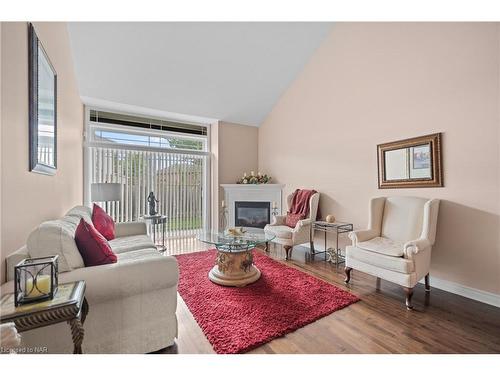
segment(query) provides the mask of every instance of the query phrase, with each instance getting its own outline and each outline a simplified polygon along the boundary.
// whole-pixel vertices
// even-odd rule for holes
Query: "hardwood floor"
[[[500,309],[437,289],[432,289],[432,274],[430,294],[426,294],[423,285],[418,285],[413,296],[414,311],[406,311],[405,304],[404,291],[397,285],[381,280],[379,289],[376,278],[353,270],[350,285],[346,286],[344,282],[343,264],[337,267],[323,261],[321,254],[311,260],[307,249],[298,247],[293,249],[292,260],[284,261],[285,251],[278,245],[271,245],[268,255],[292,267],[299,269],[360,297],[361,301],[345,308],[282,337],[274,340],[250,352],[254,354],[275,353],[474,353],[500,353]],[[179,327],[177,344],[158,353],[214,353],[211,346],[179,295],[177,312]],[[169,253],[173,254],[204,250],[208,248],[194,239],[168,241]]]

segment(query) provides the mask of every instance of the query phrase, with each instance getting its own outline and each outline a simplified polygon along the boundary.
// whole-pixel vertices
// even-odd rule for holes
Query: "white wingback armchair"
[[[371,199],[370,205],[368,229],[350,232],[349,237],[352,241],[352,245],[346,247],[345,282],[349,282],[352,269],[358,270],[403,286],[406,294],[406,305],[409,310],[413,308],[411,301],[414,286],[424,277],[426,291],[430,291],[429,280],[429,274],[431,255],[431,249],[435,241],[437,220],[439,207],[439,200],[413,197],[381,197]]]
[[[309,217],[297,222],[295,229],[285,225],[286,215],[281,216],[277,215],[273,217],[271,224],[266,225],[264,229],[265,232],[274,234],[276,236],[273,242],[283,245],[286,253],[286,259],[290,259],[293,246],[305,243],[310,242],[311,238],[310,234],[313,222],[316,218],[319,203],[320,193],[316,193],[311,196],[309,202]],[[287,207],[290,209],[292,198],[292,194],[287,196]]]

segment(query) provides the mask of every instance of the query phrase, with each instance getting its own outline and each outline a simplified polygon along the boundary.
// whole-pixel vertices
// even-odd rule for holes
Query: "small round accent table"
[[[167,216],[158,214],[159,215],[145,215],[139,218],[144,221],[148,227],[148,232],[152,238],[154,244],[160,252],[165,252],[166,250],[165,242],[166,232]],[[162,232],[161,240],[161,244],[157,244],[157,240],[156,236],[157,228],[161,224],[161,234]]]
[[[270,234],[266,234],[263,230],[248,229],[244,234],[236,236],[225,233],[203,232],[198,238],[201,242],[212,244],[216,247],[217,253],[214,266],[209,272],[208,276],[211,281],[217,284],[225,286],[235,286],[242,287],[257,281],[261,275],[261,271],[253,264],[253,250],[257,245],[269,242],[273,240],[275,236]]]

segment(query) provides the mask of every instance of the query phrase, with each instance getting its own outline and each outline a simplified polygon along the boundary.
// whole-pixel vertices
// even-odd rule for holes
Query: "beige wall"
[[[41,221],[57,217],[63,214],[74,205],[82,203],[82,153],[83,107],[78,93],[66,23],[35,23],[35,28],[58,74],[58,167],[56,176],[47,176],[29,172],[28,153],[28,67],[27,24],[23,22],[15,23],[4,22],[2,26],[1,89],[2,93],[1,110],[2,135],[1,142],[1,208],[2,224],[1,251],[2,273],[0,280],[4,277],[4,257],[24,244],[29,233]]]
[[[252,170],[257,173],[258,160],[258,128],[256,127],[224,122],[221,122],[219,129],[219,183],[223,184],[228,183],[235,183],[242,176],[244,172],[248,173]]]
[[[331,33],[269,115],[259,130],[259,168],[268,172],[280,183],[285,183],[287,193],[298,187],[314,187],[322,193],[321,208],[323,214],[332,213],[341,220],[352,221],[358,229],[367,226],[368,202],[371,196],[406,195],[442,198],[436,243],[432,256],[432,276],[494,293],[500,293],[500,275],[499,216],[500,212],[499,105],[499,28],[495,23],[422,23],[418,24],[382,23],[340,23],[334,25]],[[444,188],[377,190],[376,144],[443,131],[444,167]]]
[[[235,183],[242,176],[244,172],[257,171],[258,163],[258,128],[256,127],[224,122],[220,122],[218,129],[218,184]],[[223,200],[223,189],[219,187],[219,201]],[[218,206],[220,210],[220,203]]]

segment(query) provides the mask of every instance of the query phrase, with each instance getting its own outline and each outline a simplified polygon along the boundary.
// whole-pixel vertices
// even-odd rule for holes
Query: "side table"
[[[341,222],[329,223],[325,221],[315,221],[312,228],[311,233],[311,254],[313,255],[324,252],[315,252],[314,247],[314,243],[313,239],[315,230],[319,231],[324,232],[324,243],[326,255],[325,260],[337,265],[345,261],[345,257],[342,252],[339,246],[339,234],[346,233],[353,231],[353,223],[345,223]],[[335,248],[327,248],[327,233],[334,233],[336,237]]]
[[[145,215],[140,218],[147,223],[148,229],[154,243],[157,247],[160,252],[166,252],[165,240],[166,234],[166,230],[167,216],[163,215],[155,215],[151,216],[149,215]],[[157,245],[156,240],[156,226],[162,225],[162,232],[161,245]]]
[[[70,326],[74,348],[73,354],[82,354],[82,344],[84,336],[84,330],[83,325],[87,316],[89,308],[85,295],[85,290],[86,286],[85,281],[77,281],[70,283],[60,284],[56,294],[52,300],[48,300],[36,303],[26,304],[15,307],[14,302],[14,294],[10,293],[3,296],[0,301],[0,323],[13,322],[19,332],[26,331],[67,321]]]

